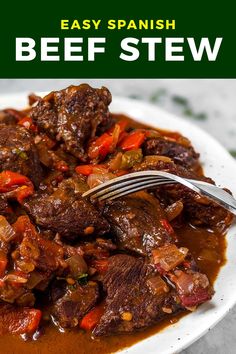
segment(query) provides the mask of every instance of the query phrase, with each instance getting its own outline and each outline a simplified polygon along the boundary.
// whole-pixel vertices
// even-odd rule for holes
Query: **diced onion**
[[[167,215],[168,220],[171,221],[173,220],[182,212],[183,208],[183,204],[180,200],[168,206],[165,210],[165,211]]]
[[[28,281],[27,279],[22,277],[15,274],[7,274],[3,279],[3,281],[7,281],[11,282],[20,283],[24,284],[25,283]]]
[[[78,277],[79,275],[87,273],[88,269],[87,265],[82,256],[78,255],[74,255],[66,260],[66,262],[69,266],[69,270],[71,275],[74,277]]]
[[[15,236],[15,232],[11,225],[8,222],[4,216],[0,215],[0,240],[4,242],[10,242]]]
[[[18,268],[21,268],[19,269],[26,273],[30,273],[31,272],[35,269],[35,265],[33,263],[29,262],[21,261],[17,261],[16,263]]]
[[[90,188],[92,188],[111,179],[117,177],[111,173],[92,173],[92,174],[88,176],[87,183],[88,184]]]
[[[115,171],[120,169],[121,167],[122,158],[123,154],[120,152],[118,152],[109,162],[109,168],[111,171]]]
[[[168,286],[162,278],[158,275],[148,279],[147,282],[146,282],[151,292],[155,295],[160,295],[168,292],[169,291],[169,287]]]
[[[28,289],[32,289],[36,287],[40,282],[44,280],[44,279],[43,275],[35,271],[34,271],[30,273],[30,276],[28,281],[27,286]]]
[[[168,162],[172,162],[171,158],[167,157],[168,156],[156,155],[148,155],[150,156],[145,156],[145,162],[153,164],[157,163],[159,161]]]
[[[157,249],[152,251],[154,263],[160,265],[160,266],[163,270],[167,272],[175,268],[175,267],[183,262],[188,252],[187,248],[182,247],[178,249],[174,244],[167,244]]]

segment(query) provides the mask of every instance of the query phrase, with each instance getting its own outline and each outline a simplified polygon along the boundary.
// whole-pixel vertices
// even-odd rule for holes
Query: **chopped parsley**
[[[183,112],[184,115],[192,118],[197,120],[201,120],[203,121],[207,119],[207,117],[206,113],[202,112],[198,113],[196,113],[190,108],[188,107],[184,109]]]
[[[166,90],[162,89],[160,89],[158,90],[150,96],[150,101],[154,103],[155,102],[159,102],[161,98],[165,95],[166,95]]]
[[[188,107],[189,105],[188,100],[185,98],[181,96],[173,95],[175,96],[172,96],[173,101],[177,104]]]
[[[229,154],[230,153],[232,157],[236,158],[236,150],[229,150]]]
[[[77,279],[79,284],[82,285],[86,285],[88,281],[88,274],[84,273],[85,274],[81,274]]]
[[[21,158],[24,160],[27,160],[28,158],[27,154],[23,151],[19,149],[15,149],[14,152],[15,153]]]
[[[182,114],[193,119],[199,120],[203,121],[207,119],[207,116],[205,112],[201,112],[197,113],[190,107],[189,101],[185,98],[184,97],[175,95],[176,96],[172,96],[172,100],[177,104],[180,106],[182,106]]]

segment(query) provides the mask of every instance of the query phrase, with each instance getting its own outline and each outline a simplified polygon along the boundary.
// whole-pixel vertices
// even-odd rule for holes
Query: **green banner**
[[[0,38],[1,45],[0,66],[0,78],[162,78],[236,78],[236,44],[234,32],[234,23],[235,11],[231,4],[213,2],[167,1],[160,3],[156,1],[148,1],[140,3],[132,1],[84,3],[77,1],[68,1],[63,3],[54,1],[48,2],[44,0],[36,3],[26,1],[1,5]]]

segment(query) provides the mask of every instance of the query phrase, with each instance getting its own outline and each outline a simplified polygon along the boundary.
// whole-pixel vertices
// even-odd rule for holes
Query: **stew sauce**
[[[22,353],[27,354],[63,354],[67,353],[74,354],[108,354],[123,349],[132,345],[139,341],[157,333],[173,323],[180,320],[185,314],[181,314],[170,318],[169,320],[162,321],[161,323],[141,332],[125,335],[111,336],[98,339],[91,339],[91,335],[80,330],[65,331],[64,333],[59,332],[57,328],[51,325],[45,327],[45,333],[40,338],[35,341],[24,341],[16,336],[9,335],[0,337],[0,352],[6,354],[18,354]],[[226,247],[226,240],[224,235],[208,230],[193,227],[189,225],[177,231],[182,246],[186,246],[191,251],[197,262],[200,269],[206,273],[210,280],[214,282],[221,267],[226,261],[225,253]]]

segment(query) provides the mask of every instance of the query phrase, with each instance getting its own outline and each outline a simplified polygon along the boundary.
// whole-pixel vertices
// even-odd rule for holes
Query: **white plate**
[[[165,354],[172,354],[181,351],[202,336],[219,321],[226,315],[236,302],[236,226],[233,225],[227,235],[228,244],[227,253],[227,263],[222,269],[215,283],[215,294],[212,301],[200,306],[197,311],[186,316],[177,323],[121,352],[123,354],[141,354],[145,353],[152,354],[156,353]],[[198,152],[200,152],[205,174],[213,178],[219,186],[227,186],[233,193],[236,197],[236,164],[234,160],[224,148],[213,138],[205,132],[192,124],[164,111],[157,107],[144,102],[124,98],[114,97],[111,106],[111,111],[115,113],[123,113],[128,115],[141,122],[165,129],[178,131],[189,138]],[[11,107],[17,107],[21,108],[25,106],[27,94],[22,94],[0,96],[0,108]]]

